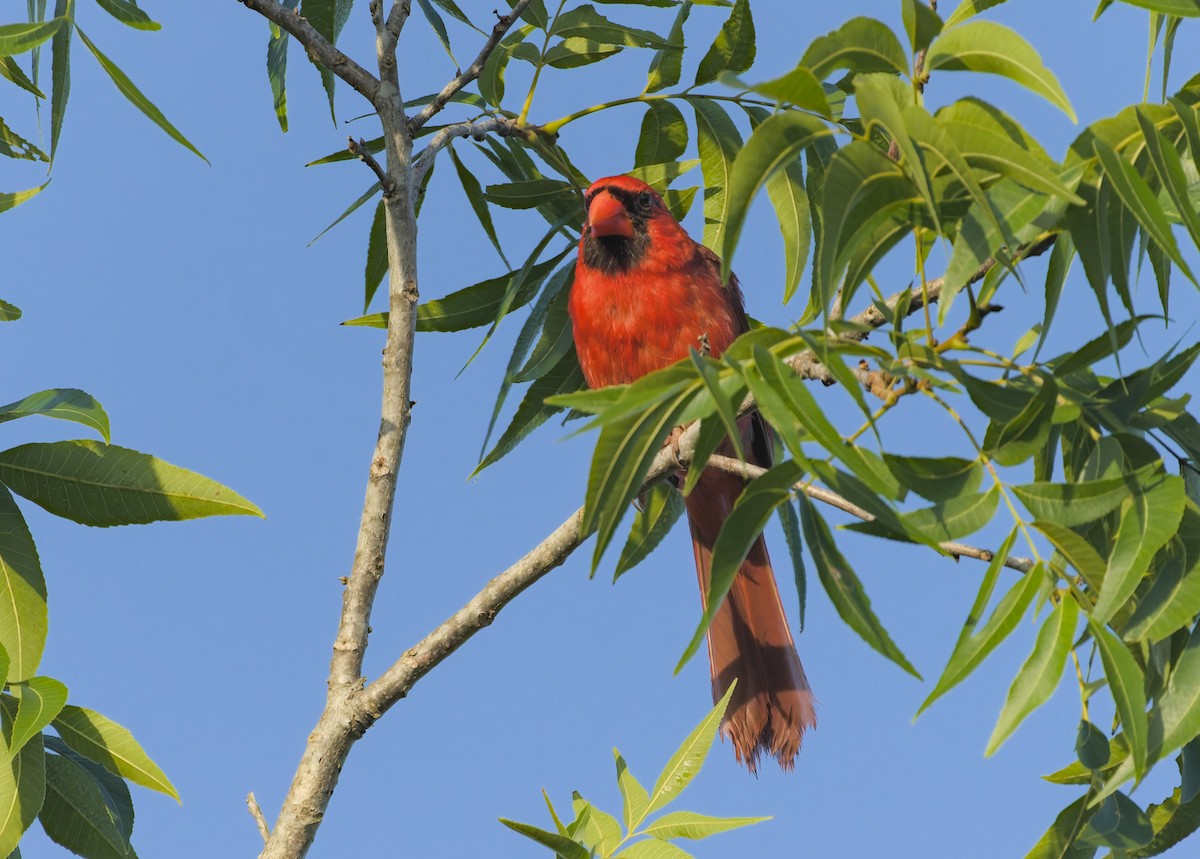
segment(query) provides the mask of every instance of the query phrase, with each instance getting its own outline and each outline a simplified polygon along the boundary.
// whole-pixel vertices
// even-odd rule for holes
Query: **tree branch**
[[[479,76],[488,58],[510,28],[520,17],[532,0],[519,0],[506,15],[500,16],[484,46],[471,64],[443,87],[436,97],[418,113],[409,120],[409,133],[414,133],[445,107],[451,98]]]
[[[348,137],[348,150],[367,165],[375,173],[386,197],[391,192],[390,180],[385,171],[374,157],[367,147],[365,141],[361,139],[356,141],[353,137]]]
[[[838,335],[839,339],[855,342],[864,342],[872,331],[883,326],[907,297],[909,302],[908,313],[912,314],[924,308],[926,299],[920,292],[906,290],[893,294],[884,304],[888,311],[888,316],[875,304],[848,320],[850,326],[859,328]],[[804,350],[786,361],[803,378],[832,386],[836,381],[835,377],[813,350]],[[1056,240],[1056,234],[1052,234],[1034,243],[1019,248],[1014,256],[1016,261],[1039,256],[1051,248]],[[861,365],[851,370],[867,390],[877,393],[882,371],[873,371]],[[945,284],[945,276],[927,282],[925,292],[929,304],[937,303]],[[982,280],[997,264],[996,258],[988,258],[967,280],[965,286],[970,286]]]
[[[432,167],[437,154],[456,138],[472,137],[481,141],[487,133],[495,132],[502,136],[508,136],[519,131],[514,121],[508,118],[496,116],[473,121],[468,121],[445,126],[436,133],[415,160],[413,170],[413,182],[419,187],[427,171]]]
[[[330,70],[362,95],[373,104],[378,91],[379,80],[338,49],[321,34],[296,10],[290,10],[274,0],[237,0],[242,4],[266,18],[296,38],[305,48],[310,56]]]

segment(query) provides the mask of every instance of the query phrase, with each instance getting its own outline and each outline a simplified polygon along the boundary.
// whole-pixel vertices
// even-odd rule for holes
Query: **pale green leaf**
[[[1146,712],[1147,701],[1142,670],[1124,643],[1099,622],[1088,618],[1088,627],[1100,651],[1105,674],[1117,708],[1134,764],[1136,776],[1140,779],[1145,771],[1148,752],[1148,722]]]
[[[36,672],[44,647],[47,630],[47,597],[45,583],[35,543],[20,511],[8,490],[0,485],[0,644],[6,654],[7,680],[11,682],[26,680]]]
[[[142,748],[127,729],[93,710],[72,705],[66,705],[52,723],[62,740],[76,752],[101,765],[107,770],[128,780],[180,800],[178,793],[167,777]]]
[[[18,401],[0,407],[0,423],[31,415],[38,415],[76,422],[95,429],[107,442],[109,438],[109,420],[100,403],[84,391],[67,388],[63,389],[51,389],[32,394]]]
[[[689,734],[665,765],[649,795],[649,804],[644,814],[648,815],[664,807],[678,797],[699,772],[703,765],[719,729],[726,709],[737,685],[736,679],[712,709]]]

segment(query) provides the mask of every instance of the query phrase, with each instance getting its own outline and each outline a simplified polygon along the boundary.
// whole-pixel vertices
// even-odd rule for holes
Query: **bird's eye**
[[[643,212],[648,212],[652,209],[654,202],[653,194],[647,190],[639,193],[636,199],[636,204],[639,210]]]

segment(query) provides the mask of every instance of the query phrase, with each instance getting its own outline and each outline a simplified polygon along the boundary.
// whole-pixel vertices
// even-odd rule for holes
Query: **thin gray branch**
[[[262,811],[253,792],[250,792],[247,796],[246,800],[249,811],[256,824],[264,843],[268,842],[270,837],[270,831]]]
[[[488,58],[504,36],[521,15],[532,0],[519,0],[507,14],[499,16],[490,36],[472,63],[447,83],[433,100],[409,120],[409,131],[414,133],[445,107],[453,96],[478,77],[482,71]]]
[[[866,522],[875,521],[875,516],[839,495],[821,487],[802,482],[793,485],[792,489],[803,493],[814,500],[830,505]],[[767,469],[735,458],[721,455],[712,455],[707,462],[707,466],[736,475],[748,481],[766,473]],[[945,541],[938,544],[946,553],[956,557],[969,557],[989,564],[995,556],[992,551],[953,541]],[[1004,561],[1004,566],[1027,574],[1035,565],[1033,559],[1008,555]]]
[[[353,137],[348,137],[348,150],[367,165],[375,174],[386,197],[391,192],[391,182],[385,171],[368,149],[364,140],[360,139],[356,141]]]
[[[237,0],[279,26],[297,39],[307,50],[308,54],[343,80],[373,104],[377,94],[380,81],[334,46],[322,35],[296,10],[290,10],[274,0]]]
[[[426,173],[431,168],[438,153],[448,145],[453,139],[469,137],[481,140],[489,133],[494,132],[504,137],[514,133],[518,130],[514,120],[497,116],[448,125],[440,129],[416,158],[413,167],[413,180],[416,186],[420,187]]]

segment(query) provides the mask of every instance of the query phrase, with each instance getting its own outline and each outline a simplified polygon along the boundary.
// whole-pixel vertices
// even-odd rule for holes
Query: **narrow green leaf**
[[[517,408],[509,424],[492,449],[483,457],[473,473],[473,476],[506,455],[530,433],[554,414],[560,411],[561,407],[549,405],[546,400],[553,395],[570,393],[579,390],[585,383],[575,355],[572,350],[565,356],[547,373],[532,383]]]
[[[447,30],[444,22],[429,0],[417,0],[422,12],[437,36],[439,42],[457,69],[459,65],[453,54]]]
[[[46,98],[45,94],[32,82],[19,65],[12,57],[0,57],[0,76],[6,79],[40,99]]]
[[[802,633],[805,625],[807,594],[807,574],[803,558],[803,545],[799,517],[791,503],[779,505],[777,510],[793,568],[795,585],[797,589],[799,608],[798,632]]]
[[[490,105],[499,107],[505,95],[505,72],[508,64],[518,46],[535,28],[532,24],[527,24],[508,33],[487,58],[478,78],[478,87],[483,100]]]
[[[498,312],[515,279],[520,275],[520,269],[481,282],[449,294],[442,298],[423,302],[418,308],[417,331],[451,332],[495,323]],[[507,308],[511,312],[527,304],[537,294],[537,289],[557,264],[557,258],[533,265],[518,287]]]
[[[1087,804],[1091,794],[1085,794],[1060,812],[1051,826],[1024,859],[1094,859],[1096,847],[1079,843],[1076,836],[1094,812]],[[964,0],[964,4],[972,2],[982,2],[982,0]]]
[[[9,210],[29,200],[47,187],[50,181],[48,181],[40,186],[22,191],[14,192],[0,192],[0,213]]]
[[[453,147],[448,147],[450,157],[455,167],[458,177],[474,213],[505,265],[511,268],[511,264],[507,260],[498,239],[492,219],[479,181],[462,162]]]
[[[830,119],[837,118],[830,102],[831,95],[824,84],[806,67],[800,65],[781,76],[759,83],[747,83],[731,73],[723,73],[719,79],[729,86],[765,96],[781,104],[788,104],[813,112]],[[844,100],[844,92],[835,90]],[[752,106],[744,104],[743,107],[748,110]]]
[[[11,739],[8,745],[10,757],[24,747],[32,738],[40,733],[60,713],[67,701],[68,690],[64,684],[52,678],[39,676],[20,683],[10,682],[9,689],[20,703],[11,732]]]
[[[64,118],[70,90],[70,58],[71,36],[75,28],[71,23],[56,32],[51,43],[52,58],[51,62],[52,70],[51,111],[50,124],[51,140],[50,157],[54,158]],[[74,0],[55,0],[55,18],[66,18],[69,22],[74,12]]]
[[[614,581],[634,567],[650,554],[665,537],[684,512],[684,503],[679,493],[674,487],[661,483],[655,486],[644,496],[643,507],[636,515],[629,536],[618,560],[614,575]]]
[[[1122,634],[1129,641],[1158,641],[1191,623],[1195,616],[1200,613],[1200,513],[1194,505],[1186,505],[1179,528],[1179,534],[1184,544],[1183,551],[1168,552],[1163,562],[1159,565],[1152,588],[1140,596],[1134,612],[1124,623]]]
[[[1181,788],[1176,788],[1164,802],[1150,805],[1146,813],[1154,832],[1154,838],[1143,847],[1137,848],[1127,852],[1128,859],[1147,859],[1162,854],[1195,832],[1200,826],[1200,802],[1193,797],[1189,800],[1181,799]]]
[[[680,79],[684,40],[683,26],[688,19],[692,3],[684,1],[680,6],[668,35],[667,45],[657,50],[652,58],[648,71],[645,93],[653,93],[678,84]]]
[[[0,119],[0,156],[14,159],[34,161],[49,162],[49,157],[36,146],[8,127],[1,116]],[[0,62],[1,69],[4,63]],[[0,58],[10,60],[12,58]]]
[[[76,422],[92,428],[99,432],[107,443],[109,439],[109,420],[100,403],[84,391],[69,389],[51,389],[32,394],[18,401],[0,407],[0,423],[31,415],[43,415],[47,417]]]
[[[623,799],[623,816],[626,832],[633,832],[647,816],[650,801],[648,792],[633,775],[618,750],[613,750],[616,766],[618,786]]]
[[[353,4],[353,0],[303,0],[299,13],[332,45],[336,45],[339,35],[348,18]],[[333,71],[318,62],[310,54],[310,59],[318,70],[329,102],[331,117],[336,126],[337,120],[334,110],[335,78]]]
[[[695,859],[691,855],[672,843],[655,839],[647,839],[633,843],[616,855],[613,859]]]
[[[719,833],[770,820],[770,817],[717,817],[686,811],[678,811],[665,814],[642,830],[646,835],[665,840],[679,838],[694,840],[700,840]]]
[[[1011,686],[1004,706],[985,751],[985,756],[990,756],[1006,741],[1029,714],[1048,700],[1058,685],[1074,636],[1079,614],[1078,604],[1070,595],[1063,595],[1054,610],[1046,618],[1039,633],[1033,650],[1019,671]]]
[[[719,31],[714,42],[700,62],[696,73],[695,86],[715,81],[722,72],[742,72],[750,68],[755,58],[755,30],[748,0],[736,0],[727,19]]]
[[[950,27],[960,23],[988,9],[1005,2],[1005,0],[962,0],[945,22],[945,27]]]
[[[1015,541],[1017,533],[1015,528],[993,556],[948,662],[933,689],[917,711],[917,717],[936,700],[967,677],[1016,627],[1036,595],[1045,576],[1040,567],[1036,568],[1015,582],[996,607],[981,630],[975,631],[994,592],[999,576],[1004,569],[1003,562]]]
[[[382,199],[376,207],[369,234],[367,254],[364,270],[364,312],[366,311],[388,270],[386,239],[386,212]]]
[[[722,276],[727,276],[751,201],[758,191],[776,172],[795,164],[801,153],[819,138],[832,134],[824,122],[808,114],[794,111],[772,115],[757,126],[743,148],[738,152],[728,179],[726,198],[725,228],[718,252],[722,258]],[[788,297],[794,289],[805,261],[803,257],[791,272],[785,289]],[[797,189],[789,190],[790,198],[804,200],[802,182]],[[807,216],[807,200],[803,211]]]
[[[546,51],[543,58],[546,64],[552,67],[562,69],[577,68],[604,60],[621,52],[624,48],[605,44],[578,37],[568,37]]]
[[[81,39],[126,99],[141,111],[173,139],[208,163],[207,159],[175,126],[171,124],[157,107],[151,102],[115,64],[96,47],[81,29],[75,27]]]
[[[274,111],[282,132],[286,133],[288,129],[286,80],[288,49],[290,41],[290,33],[276,26],[272,26],[268,41],[266,67],[268,79],[272,93]],[[291,8],[295,8],[297,0],[292,0]]]
[[[1080,834],[1080,840],[1086,843],[1123,850],[1145,846],[1153,837],[1153,828],[1142,809],[1123,793],[1117,792],[1105,798]]]
[[[263,515],[259,508],[225,486],[200,475],[131,449],[85,440],[46,443],[31,443],[0,452],[0,482],[53,513],[80,523],[102,527],[165,520],[179,520],[214,515]]]
[[[1014,494],[1037,519],[1053,521],[1063,526],[1071,527],[1095,520],[1117,508],[1132,493],[1128,481],[1122,477],[1069,484],[1041,482],[1012,486]]]
[[[550,35],[571,36],[581,37],[605,44],[627,47],[658,48],[670,46],[668,41],[653,32],[627,26],[609,20],[595,11],[594,7],[589,4],[584,4],[558,16],[550,30]]]
[[[131,836],[134,823],[134,810],[128,785],[122,778],[109,772],[99,764],[77,753],[57,737],[50,735],[43,736],[45,749],[51,751],[66,758],[81,768],[93,779],[108,810],[117,827],[128,841]]]
[[[920,0],[903,0],[902,7],[902,17],[911,48],[914,54],[927,48],[932,41],[941,31],[944,25],[935,8],[931,8]]]
[[[694,109],[697,125],[697,144],[704,181],[704,244],[719,253],[725,245],[724,237],[731,204],[728,192],[733,163],[742,145],[741,137],[729,116],[718,102],[691,96],[688,100]]]
[[[1124,643],[1099,622],[1089,616],[1088,627],[1100,651],[1106,677],[1112,693],[1134,764],[1135,774],[1139,780],[1145,772],[1148,752],[1148,722],[1146,712],[1147,702],[1142,671]]]
[[[920,675],[895,644],[871,608],[870,602],[857,576],[837,547],[828,526],[807,496],[800,495],[800,510],[805,540],[813,557],[821,582],[842,619],[874,649],[920,680]]]
[[[1174,146],[1163,135],[1143,110],[1137,110],[1137,116],[1146,144],[1146,150],[1150,157],[1160,181],[1175,206],[1176,211],[1195,244],[1200,245],[1200,215],[1189,196],[1189,184],[1183,164]]]
[[[884,460],[901,485],[934,502],[942,502],[976,492],[982,482],[983,467],[979,460],[968,460],[954,457],[931,458],[902,456],[884,453]]]
[[[152,20],[142,9],[137,6],[136,0],[97,0],[98,4],[117,20],[135,29],[149,31],[155,31],[161,29],[161,24]],[[292,7],[296,4],[293,0]]]
[[[930,70],[963,70],[989,73],[1007,77],[1044,98],[1062,110],[1074,122],[1076,118],[1073,108],[1054,74],[1045,67],[1035,49],[1016,32],[996,22],[978,20],[945,29],[932,44],[926,56],[926,68]]]
[[[587,820],[583,828],[585,832],[584,840],[586,845],[594,848],[597,853],[603,856],[611,853],[622,838],[622,827],[616,818],[590,804],[576,790],[573,794],[573,805],[576,811],[578,822],[587,808]]]
[[[126,728],[92,710],[67,704],[52,723],[62,740],[76,752],[100,764],[110,772],[138,784],[180,800],[179,794],[163,772],[146,753]]]
[[[988,492],[968,494],[924,508],[899,515],[899,520],[909,534],[918,535],[935,542],[953,541],[975,532],[991,522],[1000,501],[999,487],[992,487]],[[888,529],[875,522],[858,522],[847,526],[851,530],[885,537],[890,536]]]
[[[579,843],[568,837],[546,831],[531,825],[500,818],[502,824],[543,846],[554,850],[558,856],[564,859],[589,859],[589,851]]]
[[[47,630],[47,593],[36,545],[21,513],[8,489],[0,485],[0,643],[5,653],[6,678],[10,682],[23,681],[33,676],[37,669],[44,647]]]
[[[51,39],[65,22],[65,18],[57,16],[48,21],[0,25],[0,56],[14,56],[27,52]]]
[[[1158,12],[1164,14],[1185,17],[1200,17],[1200,2],[1196,0],[1121,0],[1130,5]]]
[[[65,756],[47,755],[45,759],[45,802],[38,816],[47,834],[52,840],[71,851],[93,859],[128,859],[130,854],[128,840],[121,831],[96,782],[83,768]]]
[[[1057,522],[1037,518],[1032,524],[1048,538],[1055,548],[1084,578],[1090,587],[1098,591],[1103,581],[1107,565],[1106,561],[1086,539],[1075,531]]]
[[[1125,505],[1115,543],[1109,557],[1103,587],[1090,614],[1096,624],[1106,624],[1132,595],[1148,568],[1151,558],[1176,533],[1183,514],[1185,496],[1182,478],[1168,475],[1157,485],[1142,493],[1135,494]]]
[[[17,844],[36,818],[44,803],[46,783],[45,758],[41,736],[37,734],[17,751],[5,754],[0,763],[0,852],[19,859],[20,855]],[[9,730],[11,722],[11,700],[6,697],[3,712],[5,731]]]
[[[567,195],[574,196],[575,190],[569,183],[554,179],[532,179],[513,183],[490,185],[486,188],[485,197],[488,202],[510,209],[526,209],[539,207],[552,200],[556,201]]]
[[[683,791],[699,772],[703,765],[719,729],[725,712],[737,684],[735,679],[723,696],[684,740],[665,765],[649,795],[649,804],[644,815],[649,815],[670,803]]]
[[[1195,278],[1180,251],[1163,210],[1154,193],[1133,165],[1120,156],[1116,151],[1101,139],[1097,138],[1094,143],[1095,151],[1102,167],[1113,188],[1140,225],[1185,275],[1195,283]]]

